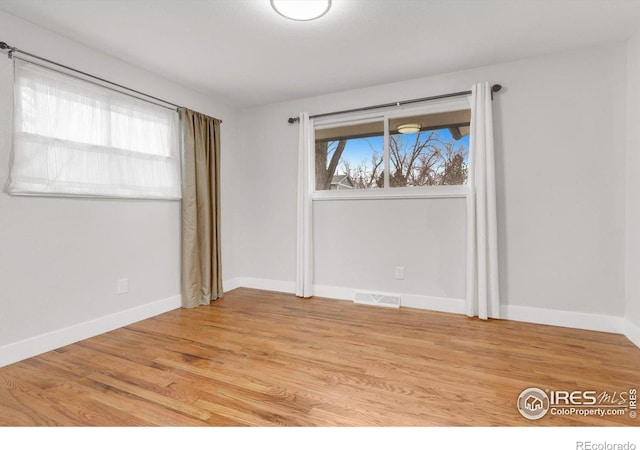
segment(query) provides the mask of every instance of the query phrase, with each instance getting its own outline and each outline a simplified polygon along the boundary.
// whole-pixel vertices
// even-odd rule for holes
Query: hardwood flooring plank
[[[207,412],[190,404],[178,401],[134,385],[104,374],[96,373],[89,376],[90,379],[118,390],[127,393],[169,409],[201,420],[206,421],[212,416]]]

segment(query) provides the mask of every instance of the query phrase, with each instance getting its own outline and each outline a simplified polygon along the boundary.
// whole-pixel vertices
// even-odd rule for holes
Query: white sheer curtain
[[[152,104],[100,86],[32,64],[15,60],[15,98],[13,152],[8,193],[28,195],[66,195],[177,199],[181,196],[178,116],[176,111]]]
[[[477,316],[482,319],[499,317],[500,302],[499,297],[496,204],[495,173],[491,87],[488,82],[472,86],[471,105],[471,126],[468,183],[469,193],[467,200],[467,281],[466,315]]]
[[[296,279],[296,297],[310,297],[314,294],[312,290],[313,282],[313,243],[312,206],[311,195],[313,182],[311,160],[313,141],[313,125],[307,113],[301,113],[299,117],[298,183],[297,202],[297,256]]]

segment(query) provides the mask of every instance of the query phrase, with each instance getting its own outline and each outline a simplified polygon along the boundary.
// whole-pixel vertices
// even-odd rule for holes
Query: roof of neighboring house
[[[346,186],[353,187],[354,186],[353,182],[347,174],[337,174],[339,175],[334,175],[332,178],[331,184],[333,185],[333,184],[337,185],[338,184]]]
[[[348,175],[344,174],[340,175],[339,173],[338,175],[334,175],[332,178],[332,184],[337,184],[348,178]]]

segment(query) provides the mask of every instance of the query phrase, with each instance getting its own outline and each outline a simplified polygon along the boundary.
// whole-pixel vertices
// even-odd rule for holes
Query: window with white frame
[[[445,192],[464,195],[468,172],[469,142],[471,113],[467,99],[463,98],[406,110],[373,115],[358,116],[354,115],[319,119],[314,122],[315,144],[313,161],[315,177],[314,198],[366,197],[392,195],[427,195]]]
[[[29,63],[15,60],[15,100],[13,150],[9,189],[10,194],[23,195],[95,196],[158,199],[179,199],[181,195],[180,182],[180,164],[178,116],[176,111],[64,74]]]

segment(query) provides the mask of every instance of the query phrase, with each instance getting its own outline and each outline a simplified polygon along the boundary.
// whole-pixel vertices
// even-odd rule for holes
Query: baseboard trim
[[[599,314],[595,314],[513,305],[502,305],[500,309],[501,319],[516,321],[619,334],[623,334],[640,348],[640,327],[621,317]],[[464,314],[465,299],[458,299],[405,294],[401,294],[401,307],[406,307],[458,314]],[[227,281],[224,290],[228,291],[239,287],[243,287],[291,293],[295,292],[295,283],[286,281],[239,277]],[[314,295],[331,299],[353,301],[357,289],[324,285],[314,285]]]
[[[225,293],[233,290],[240,287],[244,287],[242,284],[242,278],[237,277],[227,280],[223,280],[223,290]]]
[[[391,295],[401,295],[401,301],[400,306],[403,307],[428,310],[451,313],[457,313],[462,314],[464,311],[464,300],[460,299],[438,297],[399,293],[388,293]],[[356,291],[360,290],[367,291],[371,289],[362,289],[339,287],[323,285],[314,285],[314,295],[331,299],[354,301]]]
[[[461,299],[426,296],[402,294],[401,306],[412,308],[429,310],[441,312],[460,314],[464,314],[465,300]]]
[[[624,320],[622,317],[606,315],[566,311],[513,305],[502,305],[500,309],[502,319],[548,325],[620,334],[624,334]]]
[[[49,351],[140,321],[181,307],[181,297],[177,295],[142,305],[85,322],[81,323],[6,345],[0,347],[0,367],[8,365]]]
[[[223,283],[224,292],[227,292],[239,287],[243,287],[263,290],[287,293],[295,293],[295,282],[247,277],[238,277],[229,280]]]
[[[393,293],[401,295],[401,307],[406,307],[452,313],[458,313],[462,314],[464,311],[464,300],[447,298],[397,293]],[[241,287],[291,293],[295,293],[295,283],[287,281],[262,279],[247,277],[239,277],[224,282],[225,292]],[[314,285],[313,290],[314,296],[337,300],[353,301],[355,296],[355,292],[360,289],[335,286],[323,285]]]
[[[181,299],[179,295],[156,301],[51,332],[6,345],[0,347],[0,368],[7,365],[125,326],[179,308],[181,304]],[[621,317],[547,309],[513,305],[502,305],[501,310],[501,319],[509,320],[621,334],[625,335],[631,342],[640,348],[640,327]],[[464,300],[406,294],[402,294],[401,306],[413,308],[460,314],[464,314]],[[224,287],[227,292],[239,287],[243,287],[289,293],[295,292],[295,282],[247,277],[237,277],[224,282]],[[338,300],[353,301],[357,289],[323,285],[314,285],[315,296]]]
[[[624,329],[624,335],[635,345],[640,348],[640,326],[637,325],[628,320],[625,320]]]

